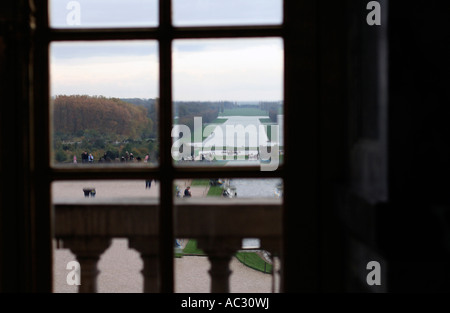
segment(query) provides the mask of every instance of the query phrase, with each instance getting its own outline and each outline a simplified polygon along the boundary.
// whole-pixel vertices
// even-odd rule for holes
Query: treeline
[[[111,158],[120,158],[128,152],[137,157],[143,157],[148,154],[152,160],[157,159],[159,151],[158,136],[158,113],[159,99],[149,99],[131,98],[121,99],[98,96],[76,95],[60,95],[52,98],[53,141],[54,161],[59,162],[72,162],[75,155],[79,159],[83,150],[93,154],[96,161],[106,153]],[[178,101],[173,104],[174,115],[176,119],[174,123],[186,125],[194,132],[194,117],[202,117],[202,123],[212,123],[222,111],[240,107],[236,102],[227,101],[205,102],[186,102]],[[282,104],[278,102],[260,102],[260,108],[268,112],[269,117],[276,123],[277,114],[281,114]]]
[[[175,102],[174,105],[175,114],[177,117],[176,123],[188,126],[194,132],[194,117],[202,117],[202,123],[209,123],[213,121],[217,118],[219,113],[223,110],[224,104],[219,102]]]
[[[277,102],[260,102],[259,106],[261,110],[267,111],[270,119],[271,119],[272,122],[276,123],[277,121],[277,116],[283,112],[283,106],[282,102],[275,101]]]
[[[133,104],[137,106],[143,107],[147,109],[147,117],[151,119],[153,121],[155,134],[158,128],[158,123],[157,108],[159,103],[159,99],[157,98],[153,99],[129,98],[121,98],[121,100],[127,103]]]
[[[159,147],[156,140],[156,126],[146,107],[132,104],[116,98],[107,98],[99,96],[71,95],[72,96],[60,95],[52,99],[53,140],[54,160],[59,163],[72,162],[74,157],[80,158],[83,151],[93,154],[95,162],[106,153],[110,158],[119,158],[127,152],[133,153],[135,157],[143,157],[148,153],[153,160],[157,158]]]
[[[80,95],[67,96],[63,95],[53,98],[53,125],[55,133],[66,134],[70,136],[75,136],[81,132],[94,131],[103,136],[111,136],[113,140],[126,139],[136,140],[152,136],[154,132],[154,123],[148,116],[147,108],[134,105],[115,98],[95,97]]]

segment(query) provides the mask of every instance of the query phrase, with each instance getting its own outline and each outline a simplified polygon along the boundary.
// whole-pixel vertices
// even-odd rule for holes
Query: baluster
[[[272,292],[274,293],[278,291],[278,293],[282,282],[278,280],[278,284],[276,283],[276,278],[281,278],[281,271],[279,258],[281,247],[281,240],[278,238],[261,238],[260,240],[262,249],[271,253],[272,263]],[[278,285],[278,290],[276,287]]]
[[[137,250],[140,254],[143,261],[143,268],[141,272],[143,276],[144,280],[144,287],[143,289],[144,293],[155,293],[159,291],[158,278],[158,272],[159,274],[158,265],[158,239],[150,237],[134,237],[129,239],[129,247]]]
[[[78,237],[76,238],[64,239],[64,246],[70,249],[77,259],[80,264],[80,280],[79,293],[97,293],[97,277],[99,272],[98,269],[97,264],[101,256],[111,243],[111,238],[82,237]]]
[[[227,293],[230,291],[229,286],[229,278],[232,272],[229,267],[229,263],[232,257],[239,248],[240,250],[242,241],[240,238],[212,238],[208,240],[198,240],[198,246],[207,253],[211,266],[209,273],[211,277],[211,293]]]

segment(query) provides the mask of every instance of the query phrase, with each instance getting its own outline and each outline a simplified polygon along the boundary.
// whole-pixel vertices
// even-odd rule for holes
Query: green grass
[[[270,125],[264,125],[264,128],[268,139],[271,140],[271,133],[272,127],[271,129]]]
[[[210,181],[208,180],[210,179],[193,179],[191,182],[191,186],[208,186]]]
[[[216,197],[221,196],[223,192],[223,188],[220,186],[211,186],[208,192],[207,197]]]
[[[238,252],[235,256],[240,262],[249,267],[255,270],[260,271],[264,273],[272,273],[273,266],[262,259],[257,253],[253,252]],[[196,239],[189,239],[184,249],[182,254],[176,256],[180,257],[183,255],[191,255],[204,256],[206,255],[204,251],[198,248]]]
[[[269,118],[261,118],[259,119],[262,124],[273,124],[273,121]]]
[[[264,273],[271,273],[272,271],[272,265],[264,261],[257,253],[251,252],[238,252],[237,254],[236,252],[236,257],[240,262],[249,267],[256,270],[260,271]]]
[[[264,124],[264,129],[265,127],[266,134],[270,141],[271,137],[271,129],[272,131],[271,125],[278,125],[278,124],[273,122],[270,118],[261,118],[259,119],[262,124]]]
[[[233,109],[225,109],[223,113],[222,112],[220,117],[229,116],[266,116],[268,115],[267,111],[261,110],[257,108],[237,108]]]
[[[182,252],[185,254],[194,255],[204,255],[206,254],[202,250],[197,247],[197,241],[190,238]]]
[[[221,118],[219,117],[217,118],[210,123],[208,124],[221,124],[225,123],[228,119],[229,118]]]

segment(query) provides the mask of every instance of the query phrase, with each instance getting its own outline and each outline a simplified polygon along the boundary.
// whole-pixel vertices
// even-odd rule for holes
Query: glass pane
[[[151,254],[156,260],[158,256],[158,241],[159,181],[151,180],[106,180],[58,181],[52,183],[52,205],[54,210],[53,269],[53,292],[60,293],[90,291],[82,288],[89,288],[92,282],[87,281],[90,277],[80,275],[80,271],[76,271],[78,265],[81,271],[89,272],[94,265],[100,272],[97,278],[97,292],[142,292],[147,288],[156,288],[157,282],[145,277],[142,272],[144,265],[142,254],[146,255]],[[99,257],[98,264],[92,264],[89,259]]]
[[[50,67],[51,113],[52,130],[51,134],[52,146],[52,166],[74,167],[86,165],[97,166],[147,166],[156,164],[158,157],[157,111],[158,105],[158,76],[159,64],[156,41],[118,41],[116,42],[70,42],[52,43],[50,49],[51,60]]]
[[[49,0],[49,6],[50,26],[54,28],[104,28],[111,27],[115,28],[128,27],[152,27],[158,25],[158,0],[79,0],[75,1],[63,0]]]
[[[125,202],[129,200],[134,203],[138,200],[155,199],[159,199],[159,183],[151,179],[147,180],[94,180],[72,181],[57,181],[52,184],[52,201],[55,203],[101,203],[105,202],[112,203],[117,203],[117,201]]]
[[[258,293],[279,291],[279,273],[280,265],[278,256],[281,248],[282,234],[281,230],[282,198],[283,187],[281,179],[183,179],[174,181],[175,199],[175,235],[176,239],[175,278],[175,291],[184,293],[201,292],[210,292],[213,277],[207,273],[211,266],[212,259],[205,257],[215,255],[230,256],[229,268],[233,271],[229,281],[231,292],[251,292]]]
[[[174,118],[172,156],[177,166],[207,165],[220,166],[260,166],[262,170],[272,171],[277,169],[283,158],[283,41],[277,38],[262,39],[185,40],[174,41],[173,68]]]
[[[208,25],[212,26],[225,25],[243,25],[282,24],[283,0],[217,0],[213,1],[203,0],[173,0],[173,13],[174,25],[179,26],[203,26]]]

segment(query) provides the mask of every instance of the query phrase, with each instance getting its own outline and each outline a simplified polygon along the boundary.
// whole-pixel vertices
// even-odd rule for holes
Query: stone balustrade
[[[112,238],[128,238],[130,247],[138,251],[143,261],[144,292],[159,292],[158,254],[159,250],[158,200],[149,198],[141,199],[134,198],[110,201],[95,199],[75,202],[65,201],[55,201],[55,237],[76,255],[81,267],[81,284],[79,292],[97,292],[96,284],[98,272],[97,263],[102,253],[109,247]],[[274,255],[280,255],[282,231],[281,226],[282,208],[280,199],[251,199],[194,198],[190,199],[176,199],[174,205],[174,229],[176,238],[195,238],[198,242],[198,247],[207,253],[211,266],[209,273],[211,277],[211,292],[229,292],[230,261],[232,257],[241,247],[243,238],[259,238],[263,249],[269,251]]]

